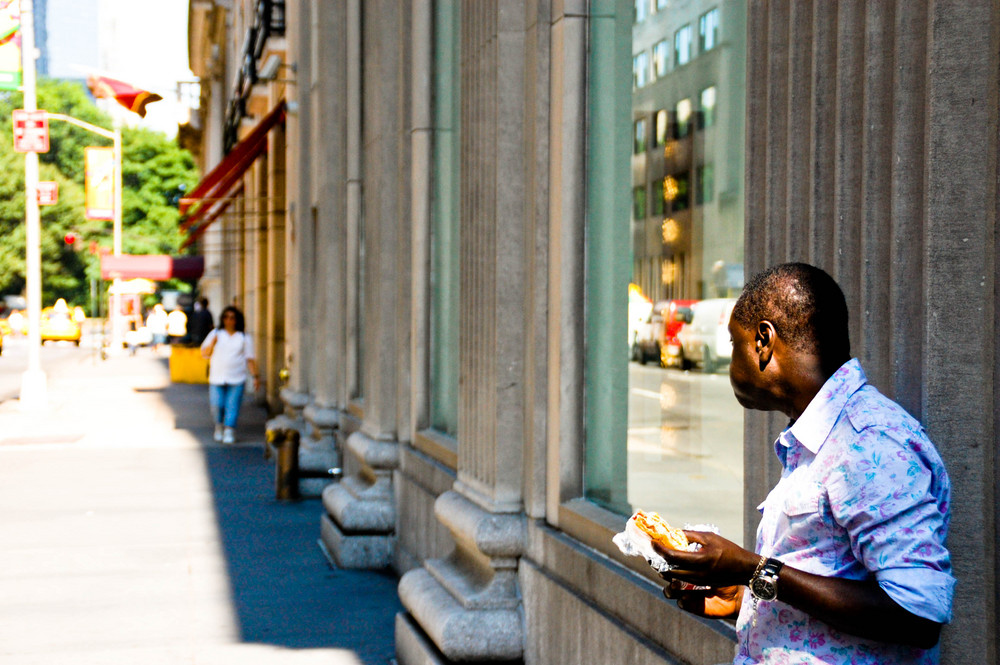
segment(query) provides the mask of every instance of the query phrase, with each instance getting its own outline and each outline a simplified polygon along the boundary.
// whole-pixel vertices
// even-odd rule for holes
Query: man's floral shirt
[[[757,534],[756,552],[807,572],[857,580],[874,579],[894,601],[914,614],[942,623],[950,620],[954,583],[946,541],[949,519],[950,484],[943,463],[919,422],[869,384],[857,360],[850,360],[828,380],[804,412],[775,442],[775,450],[783,466],[782,478],[761,505],[762,519]],[[777,601],[755,603],[746,589],[737,626],[739,635],[735,664],[767,663],[773,665],[825,664],[864,665],[904,664],[937,665],[939,649],[923,650],[871,641],[844,634],[781,601],[780,575]]]

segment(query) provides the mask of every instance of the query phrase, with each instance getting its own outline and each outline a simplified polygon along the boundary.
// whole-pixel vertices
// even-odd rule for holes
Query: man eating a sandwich
[[[955,581],[946,544],[949,516],[950,485],[944,465],[920,423],[869,384],[858,361],[850,356],[847,306],[841,289],[827,273],[810,265],[797,263],[775,266],[751,278],[735,306],[729,324],[733,345],[730,379],[736,397],[744,408],[783,412],[791,421],[773,445],[782,466],[782,477],[763,503],[754,553],[715,534],[687,531],[688,539],[702,546],[695,552],[655,547],[673,568],[662,576],[669,581],[663,592],[685,610],[705,617],[737,618],[738,642],[734,665],[765,663],[788,665],[829,663],[937,665],[940,627],[950,619]],[[685,590],[682,582],[711,588]]]

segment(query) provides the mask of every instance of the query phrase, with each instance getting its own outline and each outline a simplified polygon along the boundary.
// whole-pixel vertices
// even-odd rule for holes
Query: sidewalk
[[[95,363],[87,350],[59,350],[69,356],[47,371],[49,404],[43,413],[20,413],[15,399],[0,403],[0,663],[18,664],[274,664],[385,665],[393,656],[393,617],[400,608],[393,574],[348,571],[331,568],[317,544],[322,506],[316,499],[280,504],[274,499],[273,466],[263,458],[263,410],[245,404],[235,447],[212,442],[206,386],[170,384],[166,358],[156,358],[148,350]]]

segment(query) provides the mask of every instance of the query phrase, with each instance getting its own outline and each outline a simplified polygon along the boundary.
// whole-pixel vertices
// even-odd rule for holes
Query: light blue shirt
[[[950,484],[944,465],[921,425],[903,409],[870,386],[857,360],[848,361],[827,381],[799,419],[781,434],[774,446],[783,467],[781,479],[761,505],[762,519],[757,534],[756,552],[812,574],[860,580],[874,579],[893,600],[912,613],[943,624],[950,620],[955,581],[946,544],[949,519]],[[757,603],[755,620],[753,599],[746,590],[737,626],[739,637],[735,665],[758,663],[790,665],[829,663],[857,665],[908,664],[937,665],[939,649],[924,650],[872,641],[844,634],[781,601],[780,580],[778,601]]]

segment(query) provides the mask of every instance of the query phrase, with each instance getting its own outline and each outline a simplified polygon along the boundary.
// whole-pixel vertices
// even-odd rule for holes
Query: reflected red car
[[[640,328],[637,335],[635,353],[635,359],[644,364],[652,359],[658,362],[665,368],[670,357],[664,352],[672,344],[676,345],[676,337],[683,325],[683,321],[676,320],[676,313],[678,308],[689,307],[697,301],[684,299],[661,300],[655,303],[648,319]]]

